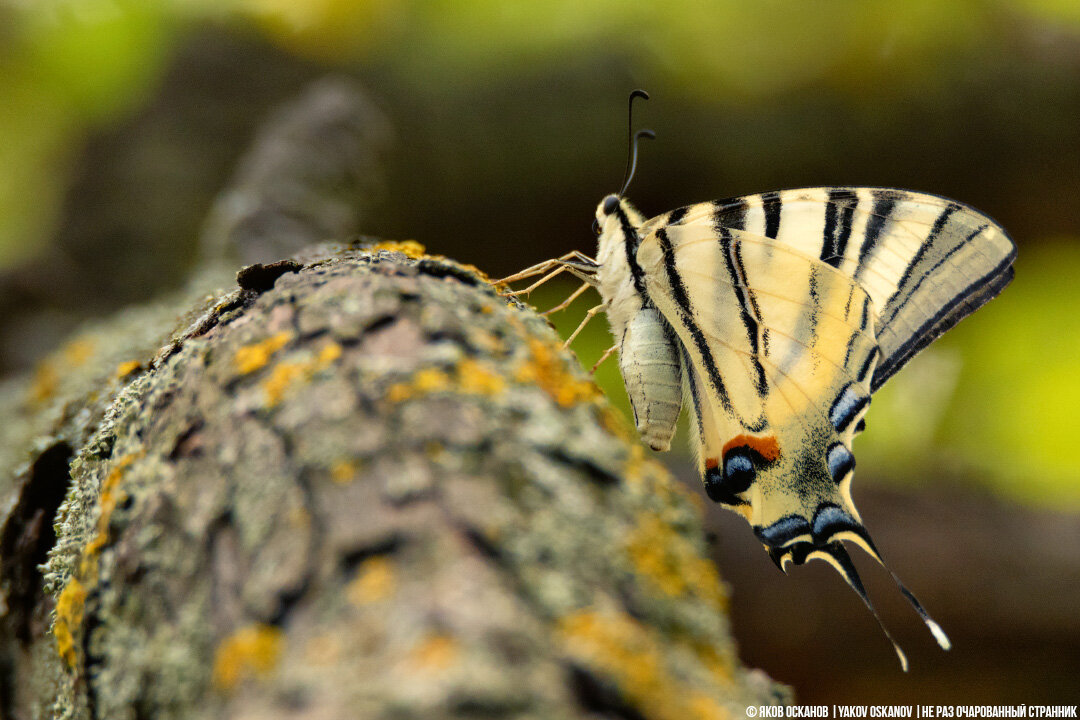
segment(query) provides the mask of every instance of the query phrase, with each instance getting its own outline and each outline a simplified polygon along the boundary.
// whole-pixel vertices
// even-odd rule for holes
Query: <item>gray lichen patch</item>
[[[726,591],[705,554],[699,514],[692,498],[644,453],[545,323],[529,310],[505,301],[466,267],[391,243],[387,249],[327,248],[241,301],[215,304],[221,311],[185,334],[113,399],[95,435],[78,445],[45,576],[56,608],[53,636],[39,636],[21,669],[49,684],[57,705],[46,709],[37,690],[19,698],[28,717],[100,718],[321,717],[708,718],[738,716],[746,705],[775,700],[779,687],[740,666],[726,620]]]

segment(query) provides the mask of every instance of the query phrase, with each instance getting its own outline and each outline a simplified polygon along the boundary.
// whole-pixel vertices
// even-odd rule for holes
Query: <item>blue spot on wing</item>
[[[829,448],[827,455],[827,465],[831,476],[835,482],[839,483],[855,468],[855,459],[851,452],[847,447],[840,443],[836,443]]]
[[[793,515],[781,519],[766,527],[754,527],[754,532],[758,539],[768,546],[773,547],[779,547],[799,536],[810,534],[810,525],[804,517]]]
[[[853,385],[849,383],[838,396],[831,407],[829,413],[829,420],[838,433],[843,433],[855,418],[870,402],[870,397],[862,393]]]
[[[812,527],[812,533],[815,543],[820,544],[826,543],[832,535],[844,531],[862,531],[862,527],[848,512],[833,504],[822,504],[815,514]]]

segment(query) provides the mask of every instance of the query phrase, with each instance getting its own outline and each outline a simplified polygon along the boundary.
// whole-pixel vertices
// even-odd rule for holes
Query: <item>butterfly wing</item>
[[[881,355],[871,383],[874,391],[925,346],[1003,290],[1012,278],[1016,247],[1002,228],[989,217],[963,204],[938,196],[896,189],[835,187],[780,191],[690,206],[680,222],[728,228],[775,240],[838,269],[852,277],[871,297]],[[665,223],[668,216],[658,216],[641,228],[643,237]]]
[[[825,545],[841,532],[863,533],[849,491],[853,461],[849,449],[857,425],[868,404],[870,379],[878,353],[873,331],[872,303],[867,293],[848,275],[785,244],[741,230],[719,229],[702,222],[682,223],[677,214],[644,239],[637,258],[645,272],[649,297],[680,338],[691,398],[699,428],[699,462],[710,497],[744,514],[769,549],[791,549],[797,541]]]
[[[874,611],[840,541],[851,540],[882,561],[854,506],[850,489],[855,461],[850,448],[872,393],[924,346],[1000,292],[1011,279],[1015,247],[1003,229],[983,214],[948,199],[900,190],[865,188],[814,188],[770,193],[681,208],[642,224],[637,259],[644,273],[648,297],[678,335],[699,434],[699,464],[710,496],[744,515],[779,567],[816,558],[830,562]],[[897,583],[946,650],[949,641],[898,579]]]

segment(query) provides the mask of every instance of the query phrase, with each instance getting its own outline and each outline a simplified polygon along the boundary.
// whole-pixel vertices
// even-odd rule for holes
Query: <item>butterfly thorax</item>
[[[681,406],[683,387],[681,362],[671,327],[650,300],[646,290],[644,275],[636,257],[640,241],[638,229],[645,220],[628,202],[614,195],[609,195],[597,207],[596,218],[598,231],[597,274],[598,288],[619,354],[620,369],[635,416],[635,424],[644,441],[655,450],[668,451]]]
[[[597,256],[599,289],[613,333],[617,338],[635,313],[648,302],[644,289],[644,279],[636,258],[637,249],[640,242],[636,229],[645,221],[643,217],[629,202],[609,194],[597,207],[596,218],[599,231]]]

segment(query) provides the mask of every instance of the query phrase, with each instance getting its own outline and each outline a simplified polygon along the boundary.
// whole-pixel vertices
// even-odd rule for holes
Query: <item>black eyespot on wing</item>
[[[618,207],[619,201],[617,197],[612,195],[604,199],[602,210],[605,214],[610,215],[614,213]]]
[[[730,506],[748,505],[747,501],[737,496],[727,482],[723,471],[720,467],[706,468],[704,479],[705,490],[709,498],[715,502]]]
[[[737,448],[728,453],[724,459],[724,482],[731,492],[737,493],[743,492],[749,488],[756,476],[756,471],[754,459],[751,455],[749,449]]]
[[[835,443],[828,449],[826,461],[831,476],[835,482],[839,483],[855,468],[855,460],[853,455],[847,447],[840,443]]]
[[[860,434],[866,430],[866,423],[865,418],[859,420],[854,429],[854,434]]]

